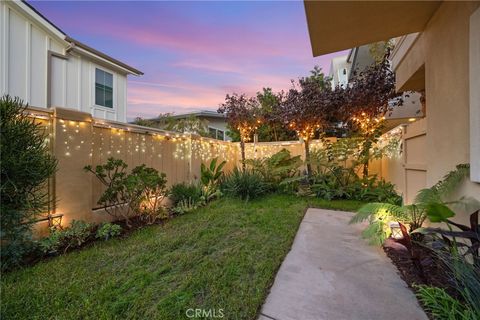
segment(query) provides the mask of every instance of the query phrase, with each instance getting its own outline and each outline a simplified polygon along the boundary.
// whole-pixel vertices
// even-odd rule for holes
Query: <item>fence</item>
[[[96,204],[104,189],[100,182],[82,169],[87,165],[94,166],[105,163],[110,156],[127,162],[129,170],[142,163],[167,174],[168,186],[180,182],[197,180],[200,176],[200,167],[202,162],[208,163],[214,157],[228,161],[224,169],[227,173],[239,164],[240,156],[239,144],[211,139],[189,134],[178,134],[157,129],[116,122],[94,119],[90,114],[62,108],[46,109],[30,108],[31,116],[41,123],[48,133],[47,140],[54,155],[58,161],[58,170],[49,182],[49,193],[55,204],[48,212],[62,215],[62,224],[67,226],[73,219],[94,222],[106,221],[110,217]],[[261,158],[272,155],[284,148],[290,151],[293,156],[300,155],[304,158],[303,144],[298,141],[284,142],[252,143],[246,144],[246,158]],[[398,159],[384,159],[373,161],[370,165],[370,172],[395,183],[402,194],[404,189],[403,158]],[[36,225],[40,234],[46,229],[47,223],[43,222]],[[321,147],[321,141],[311,141],[311,150]]]

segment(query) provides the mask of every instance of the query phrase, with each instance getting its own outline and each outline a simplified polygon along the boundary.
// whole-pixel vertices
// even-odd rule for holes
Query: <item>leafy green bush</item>
[[[63,245],[64,233],[60,230],[54,229],[50,231],[50,235],[40,240],[38,244],[39,244],[39,248],[42,253],[47,255],[52,254],[58,254],[60,251]]]
[[[473,248],[477,248],[477,250],[470,250],[470,254],[473,254],[474,259],[478,259],[478,246],[480,235],[480,230],[474,231],[479,222],[474,223],[469,228],[447,220],[456,214],[446,205],[445,198],[454,191],[468,174],[468,165],[459,165],[456,169],[450,172],[440,181],[431,188],[420,190],[415,200],[415,204],[402,206],[397,203],[379,202],[370,203],[360,208],[356,215],[352,218],[351,223],[357,223],[368,220],[370,225],[364,230],[364,236],[369,239],[371,243],[381,245],[386,238],[390,235],[390,229],[389,224],[392,222],[399,222],[409,226],[409,233],[405,232],[404,237],[413,237],[413,239],[422,239],[421,234],[433,234],[437,233],[443,236],[450,236],[452,235],[469,239]],[[438,228],[433,228],[421,229],[422,226],[427,217],[432,222],[443,222],[450,223],[454,226],[458,227],[467,233],[453,232],[451,225],[448,230],[442,230]],[[381,199],[395,199],[395,196],[389,196],[389,192],[393,191],[393,186],[387,184],[383,184],[383,188],[379,188],[373,198],[377,197]],[[438,239],[436,246],[445,242],[443,246],[451,246],[452,242],[447,238],[443,237]],[[475,203],[474,200],[462,199],[461,204]],[[478,213],[472,215],[471,221],[478,221]],[[452,205],[459,202],[448,201],[448,205]],[[371,200],[369,193],[367,198],[363,198],[363,200]],[[378,192],[382,192],[380,198]],[[479,205],[473,210],[477,210]]]
[[[201,179],[200,179],[204,187],[217,187],[220,181],[223,176],[223,167],[225,166],[226,162],[227,161],[222,161],[217,167],[218,158],[213,158],[210,163],[208,167],[203,163],[201,165]]]
[[[64,229],[52,229],[51,233],[48,237],[44,238],[39,241],[40,250],[45,254],[54,254],[65,253],[68,249],[73,248],[79,247],[85,243],[92,235],[93,228],[93,224],[88,223],[80,220],[73,220],[68,228]]]
[[[111,238],[115,237],[121,234],[122,229],[120,225],[109,223],[102,223],[98,228],[95,237],[99,239],[102,239],[107,240]]]
[[[423,305],[426,311],[430,313],[434,319],[443,320],[472,320],[479,319],[472,309],[462,303],[451,296],[443,289],[435,287],[423,286],[418,286],[416,295]]]
[[[173,207],[177,206],[179,202],[190,199],[195,202],[201,201],[202,197],[202,189],[200,185],[191,183],[177,183],[179,184],[174,184],[171,188],[169,192],[169,197],[172,202]]]
[[[402,197],[396,193],[394,185],[392,183],[381,180],[374,176],[367,178],[359,178],[352,169],[340,167],[331,167],[330,172],[322,174],[317,174],[312,176],[311,190],[315,193],[317,197],[328,200],[343,199],[376,202],[382,202],[394,204],[400,204],[402,201]]]
[[[327,200],[342,199],[400,204],[402,199],[396,192],[393,184],[377,178],[375,175],[360,178],[357,173],[358,170],[364,167],[365,161],[362,157],[361,139],[341,139],[335,142],[323,141],[324,146],[312,152],[309,160],[314,172],[311,177],[311,190],[319,197]],[[382,156],[383,152],[376,151],[372,150],[368,154],[374,159]]]
[[[142,165],[136,167],[132,170],[131,174],[127,176],[127,188],[134,197],[134,203],[135,212],[139,214],[148,224],[152,224],[158,219],[166,218],[167,214],[163,205],[163,201],[168,192],[167,189],[167,181],[165,173],[161,173],[155,169]]]
[[[249,200],[263,195],[269,192],[269,188],[267,184],[264,180],[261,174],[247,169],[242,171],[237,168],[235,168],[230,174],[226,176],[221,186],[222,191],[227,195],[234,197],[238,197],[244,200]]]
[[[292,182],[291,178],[298,174],[299,169],[302,164],[301,156],[292,157],[290,151],[283,149],[270,157],[268,157],[261,159],[249,159],[245,160],[245,164],[253,171],[262,175],[265,182],[269,185],[272,190],[281,190],[286,191],[287,188],[292,186]]]
[[[362,233],[364,237],[368,239],[370,244],[375,245],[382,245],[385,240],[391,235],[390,223],[397,222],[408,225],[411,232],[422,226],[426,218],[425,210],[421,206],[413,205],[407,205],[403,206],[387,203],[381,203],[375,202],[373,203],[369,203],[361,207],[357,212],[355,216],[351,219],[350,223],[359,223],[368,220],[369,225]]]
[[[208,167],[203,163],[201,165],[201,178],[200,180],[202,184],[201,192],[202,194],[202,199],[207,203],[216,198],[218,198],[222,195],[219,189],[220,182],[224,175],[223,168],[227,161],[222,161],[217,167],[218,158],[213,158]]]
[[[13,99],[7,95],[0,98],[0,123],[1,133],[0,140],[1,174],[0,181],[1,185],[0,189],[1,235],[0,239],[1,245],[1,270],[9,269],[21,263],[22,259],[32,248],[33,242],[31,238],[31,224],[42,211],[46,210],[50,201],[46,184],[49,177],[53,175],[56,169],[56,161],[49,153],[48,146],[45,142],[45,133],[40,123],[36,122],[25,113],[26,105],[17,98]]]
[[[98,201],[103,207],[105,211],[117,219],[121,217],[126,220],[126,226],[131,227],[129,217],[140,214],[146,219],[148,223],[152,223],[164,214],[162,202],[167,193],[166,186],[167,181],[165,173],[159,173],[156,169],[147,167],[144,165],[136,166],[129,175],[126,171],[128,166],[123,160],[119,159],[109,158],[105,164],[101,165],[97,165],[94,170],[91,166],[85,166],[84,170],[93,173],[106,188],[104,192]]]

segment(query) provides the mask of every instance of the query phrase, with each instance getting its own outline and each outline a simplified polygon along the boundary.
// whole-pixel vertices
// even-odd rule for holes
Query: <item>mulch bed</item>
[[[407,284],[410,289],[415,293],[416,291],[415,285],[425,285],[442,288],[453,297],[460,298],[457,293],[453,288],[449,277],[445,267],[441,261],[437,258],[429,248],[423,246],[417,242],[413,242],[410,252],[405,245],[393,239],[389,238],[384,243],[383,248],[386,254],[397,268],[401,277]],[[429,317],[431,316],[427,313]]]

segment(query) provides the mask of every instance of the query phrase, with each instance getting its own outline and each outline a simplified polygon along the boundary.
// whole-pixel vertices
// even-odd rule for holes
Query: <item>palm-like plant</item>
[[[218,186],[218,184],[223,175],[223,167],[225,166],[226,162],[227,161],[223,161],[217,165],[218,159],[218,157],[212,159],[208,167],[203,163],[201,165],[201,181],[204,186]]]
[[[203,162],[201,165],[201,174],[202,192],[202,196],[205,202],[208,202],[213,199],[220,196],[219,185],[220,181],[224,175],[223,171],[226,161],[223,161],[217,165],[218,159],[217,157],[212,159],[209,165],[207,167]]]
[[[448,213],[448,217],[453,216],[451,211],[446,205],[466,203],[469,199],[462,199],[459,201],[446,201],[447,197],[454,191],[469,173],[469,164],[460,164],[452,171],[445,175],[443,179],[430,188],[420,190],[415,199],[414,204],[400,206],[387,203],[370,203],[360,208],[356,215],[351,219],[350,223],[357,223],[368,220],[370,225],[363,232],[364,237],[369,239],[371,244],[382,244],[386,238],[390,236],[391,231],[389,226],[391,222],[399,222],[403,230],[403,224],[409,225],[409,232],[412,232],[422,226],[427,217],[433,222],[440,222],[435,216],[443,216]]]
[[[290,151],[283,149],[270,157],[259,159],[249,159],[245,160],[245,164],[254,171],[262,175],[266,183],[270,184],[273,189],[286,184],[291,178],[295,177],[302,163],[301,156],[296,156],[292,157]]]

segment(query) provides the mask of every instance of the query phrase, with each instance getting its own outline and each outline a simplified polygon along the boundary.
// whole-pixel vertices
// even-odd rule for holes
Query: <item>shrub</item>
[[[445,242],[444,246],[451,246],[452,242],[447,237],[452,235],[469,239],[472,245],[469,253],[473,255],[474,259],[478,259],[479,230],[475,231],[478,225],[478,213],[474,213],[471,218],[471,226],[463,226],[448,220],[448,218],[456,215],[446,204],[445,197],[454,191],[468,174],[468,165],[459,165],[456,169],[450,172],[440,181],[435,185],[428,189],[420,190],[413,205],[401,206],[391,201],[388,203],[370,203],[360,208],[356,215],[352,218],[351,223],[357,223],[368,220],[370,225],[364,230],[364,236],[369,239],[372,244],[381,244],[390,234],[389,222],[398,222],[409,225],[411,234],[410,236],[405,227],[404,237],[410,239],[410,237],[421,238],[421,234],[438,234],[442,236],[437,242],[437,246]],[[395,200],[393,193],[393,186],[387,183],[383,183],[380,188],[372,193],[370,191],[363,194],[363,200],[378,199],[386,199]],[[464,232],[452,232],[452,226],[449,226],[449,231],[435,228],[420,229],[427,217],[433,222],[445,222],[457,227]],[[466,201],[464,198],[463,204],[476,201]],[[448,204],[452,204],[456,202],[448,202]],[[369,189],[375,190],[374,187]]]
[[[210,163],[208,167],[203,163],[201,165],[201,181],[204,187],[216,188],[220,181],[223,176],[223,168],[227,161],[222,161],[217,167],[218,158],[213,158]]]
[[[63,245],[64,234],[61,230],[53,229],[51,231],[49,236],[44,238],[39,241],[39,247],[41,252],[48,255],[51,254],[58,254],[60,251]]]
[[[88,238],[92,235],[93,226],[94,225],[80,220],[72,220],[70,227],[64,230],[65,251],[71,248],[79,247],[86,242]]]
[[[266,183],[268,183],[272,190],[281,190],[285,191],[291,185],[290,180],[297,174],[302,163],[301,157],[299,156],[292,157],[289,150],[283,149],[270,157],[259,159],[249,159],[245,161],[246,165],[253,171],[262,175]]]
[[[0,208],[1,216],[1,270],[9,269],[19,264],[25,255],[32,249],[31,224],[42,211],[46,210],[49,202],[48,191],[46,187],[47,180],[56,171],[56,160],[50,155],[41,124],[26,115],[26,105],[17,98],[13,99],[7,95],[0,98],[0,122],[1,134],[0,138],[1,162],[0,192],[1,204]]]
[[[103,207],[105,211],[117,219],[121,217],[125,219],[127,227],[131,227],[129,218],[134,214],[140,214],[147,219],[147,223],[152,223],[158,218],[164,215],[162,204],[162,200],[166,195],[166,175],[163,173],[159,173],[156,169],[147,167],[143,165],[135,167],[129,175],[126,171],[128,166],[123,160],[119,159],[109,158],[104,165],[97,165],[94,170],[91,166],[85,166],[85,170],[94,174],[106,188],[104,192],[98,201]]]
[[[236,167],[230,174],[226,176],[222,184],[221,188],[224,193],[230,196],[237,197],[247,201],[265,194],[269,191],[268,185],[265,182],[262,176],[258,173],[251,170],[247,170],[241,171]]]
[[[444,289],[426,286],[418,286],[416,295],[423,305],[426,310],[431,314],[434,319],[443,320],[455,320],[459,319],[466,320],[471,320],[478,319],[473,310],[463,304],[448,294]]]
[[[121,234],[122,229],[120,225],[109,223],[102,223],[97,230],[95,237],[99,239],[102,239],[107,240],[111,238],[115,237]]]
[[[365,159],[362,159],[361,144],[361,140],[352,138],[338,140],[335,142],[323,141],[324,146],[312,152],[310,160],[313,170],[313,174],[311,178],[311,189],[317,196],[328,200],[337,199],[345,199],[376,202],[383,202],[395,204],[400,204],[402,199],[395,191],[394,185],[381,179],[374,175],[360,178],[357,174],[358,169],[364,167]],[[380,151],[376,149],[369,152],[371,159],[381,157],[389,147],[390,143]]]
[[[172,186],[169,192],[169,196],[171,200],[174,208],[181,201],[190,199],[195,202],[199,202],[202,198],[202,189],[200,185],[191,183],[179,183]]]
[[[355,179],[354,182],[346,186],[345,190],[347,199],[363,201],[370,202],[380,202],[393,204],[400,205],[402,202],[402,197],[396,193],[395,188],[393,184],[382,179],[377,179],[376,175],[368,178]]]
[[[68,249],[73,248],[79,247],[85,243],[89,238],[92,234],[93,228],[93,224],[78,220],[72,220],[70,227],[63,230],[61,229],[52,229],[49,236],[39,241],[39,245],[41,250],[44,254],[58,254],[62,252],[65,253]]]
[[[219,190],[219,184],[224,175],[223,168],[227,161],[223,161],[217,166],[218,157],[211,160],[211,161],[208,167],[203,163],[201,165],[201,178],[200,180],[202,184],[201,192],[203,200],[207,203],[213,199],[221,197],[221,193]]]
[[[97,165],[94,170],[90,165],[84,167],[84,170],[93,173],[106,188],[104,192],[99,199],[97,203],[103,206],[106,212],[116,219],[124,218],[129,226],[129,218],[135,205],[136,198],[127,191],[127,174],[126,169],[128,166],[123,160],[119,159],[109,158],[105,164],[101,165]]]
[[[149,224],[153,224],[157,219],[166,218],[166,211],[162,203],[167,193],[167,189],[166,185],[167,181],[165,173],[159,173],[156,169],[147,167],[144,165],[135,167],[129,176],[127,176],[127,189],[135,196],[134,201],[134,210]]]

